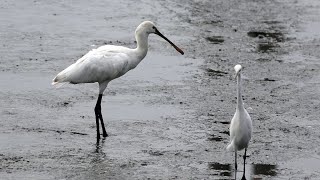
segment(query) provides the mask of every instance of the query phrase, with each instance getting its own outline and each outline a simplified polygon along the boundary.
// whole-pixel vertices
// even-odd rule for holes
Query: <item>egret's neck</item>
[[[241,74],[238,74],[237,79],[237,107],[238,109],[242,109],[244,108],[243,103],[243,101],[241,91],[241,86],[242,88],[241,83]]]

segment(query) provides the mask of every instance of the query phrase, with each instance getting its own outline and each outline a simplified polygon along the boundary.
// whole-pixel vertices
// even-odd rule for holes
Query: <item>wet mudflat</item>
[[[66,1],[55,2],[47,1],[19,1],[0,2],[0,108],[0,179],[229,179],[234,177],[233,153],[224,151],[229,139],[228,126],[235,110],[236,98],[236,84],[233,78],[233,66],[240,62],[245,68],[243,85],[245,106],[251,115],[254,127],[253,136],[248,151],[246,174],[247,179],[317,179],[320,175],[319,129],[320,85],[320,54],[318,50],[320,45],[320,4],[316,1],[257,1],[253,0],[227,1],[163,1],[157,2],[144,0],[134,1],[80,1],[73,3]],[[111,82],[103,98],[102,109],[109,135],[97,146],[95,140],[95,122],[93,108],[96,102],[98,89],[97,84],[75,85],[65,85],[57,89],[49,85],[56,74],[93,48],[106,44],[111,44],[135,47],[134,32],[137,25],[144,20],[151,20],[157,23],[159,29],[186,52],[185,56],[181,56],[168,44],[155,35],[149,36],[150,50],[147,56],[138,67],[119,79]],[[241,151],[238,158],[239,165],[238,178],[242,176]]]

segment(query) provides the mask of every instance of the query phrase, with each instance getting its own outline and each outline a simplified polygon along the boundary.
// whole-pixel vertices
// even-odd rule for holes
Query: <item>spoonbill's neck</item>
[[[239,110],[244,109],[242,96],[241,91],[242,86],[241,85],[241,73],[239,73],[237,77],[237,107]]]
[[[144,32],[137,32],[135,35],[135,36],[137,43],[137,48],[135,49],[137,57],[138,62],[136,63],[139,63],[146,55],[148,51],[148,34]]]

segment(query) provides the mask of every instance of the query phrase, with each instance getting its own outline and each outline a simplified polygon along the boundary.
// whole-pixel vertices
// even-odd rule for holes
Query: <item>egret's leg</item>
[[[245,166],[246,154],[247,148],[245,148],[245,151],[243,157],[244,162],[243,167],[244,165],[243,173],[242,180],[246,180],[245,175]]]
[[[235,169],[237,172],[237,151],[235,149]]]
[[[234,170],[235,176],[235,180],[237,179],[237,152],[235,149],[235,172]]]

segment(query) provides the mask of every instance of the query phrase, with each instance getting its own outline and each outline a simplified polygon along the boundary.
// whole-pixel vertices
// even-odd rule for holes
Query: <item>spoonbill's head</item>
[[[172,45],[177,51],[183,55],[185,53],[182,50],[173,43],[161,33],[159,31],[156,27],[154,23],[150,21],[145,21],[143,22],[138,26],[136,30],[136,34],[139,33],[146,33],[148,35],[153,33],[158,35],[164,39]]]
[[[237,65],[234,67],[235,71],[235,78],[239,75],[242,69],[242,66],[238,64],[239,65]]]
[[[138,26],[136,31],[139,32],[144,32],[148,34],[155,33],[155,29],[153,28],[155,28],[155,24],[153,22],[149,21],[145,21],[143,22]]]

